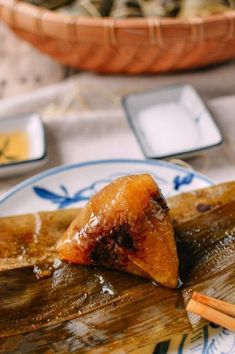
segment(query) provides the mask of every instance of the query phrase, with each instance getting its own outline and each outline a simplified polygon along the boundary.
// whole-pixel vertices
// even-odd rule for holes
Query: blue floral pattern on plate
[[[235,354],[235,334],[228,330],[220,327],[212,323],[190,334],[176,337],[170,341],[167,341],[157,344],[153,353],[154,354]]]
[[[69,194],[68,189],[63,183],[59,187],[59,192],[55,192],[46,188],[38,186],[32,186],[33,190],[38,197],[45,199],[57,205],[59,209],[68,207],[76,203],[83,202],[89,200],[91,196],[99,190],[105,185],[109,183],[116,178],[127,174],[123,172],[109,176],[109,178],[101,180],[96,181],[84,188],[80,189],[71,195]],[[176,175],[173,179],[171,188],[177,192],[182,186],[191,184],[195,175],[191,172],[184,175],[185,176]],[[157,182],[162,184],[169,185],[170,183],[165,179],[157,175],[152,173],[152,175]],[[138,171],[138,173],[143,173],[146,171]]]
[[[189,174],[185,174],[185,176],[176,175],[173,182],[174,183],[174,187],[173,187],[175,191],[178,191],[182,186],[189,185],[192,183],[194,176],[194,174],[192,173],[187,173]]]
[[[97,181],[88,186],[88,187],[80,189],[72,195],[69,195],[68,189],[65,185],[61,185],[59,186],[60,192],[54,192],[45,188],[37,186],[32,186],[33,190],[36,194],[40,198],[48,200],[57,205],[59,209],[65,208],[75,203],[82,202],[89,200],[92,195],[97,191],[99,190],[98,186],[103,185],[104,185],[110,182],[112,180],[106,179],[108,180],[103,180]]]

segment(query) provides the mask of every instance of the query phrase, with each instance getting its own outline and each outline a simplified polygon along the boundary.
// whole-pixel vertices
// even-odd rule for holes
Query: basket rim
[[[30,31],[31,33],[60,39],[83,40],[83,34],[78,35],[77,30],[82,30],[90,29],[90,37],[92,38],[97,30],[103,30],[102,37],[104,41],[104,33],[107,38],[107,30],[108,32],[108,38],[112,40],[114,30],[127,31],[133,31],[144,30],[150,30],[150,37],[152,28],[156,32],[173,28],[178,29],[182,28],[187,29],[193,28],[200,34],[202,28],[215,25],[229,22],[233,36],[235,38],[235,10],[229,10],[223,13],[202,17],[180,18],[157,18],[153,17],[145,18],[116,19],[109,17],[94,18],[94,17],[77,17],[73,15],[60,13],[30,4],[20,0],[0,0],[0,20],[2,20],[15,29]],[[210,35],[210,39],[220,39],[217,34],[213,35],[213,31]],[[20,17],[24,17],[21,22]],[[69,32],[70,38],[67,37]],[[97,33],[98,37],[101,34]],[[200,39],[205,41],[205,38]]]

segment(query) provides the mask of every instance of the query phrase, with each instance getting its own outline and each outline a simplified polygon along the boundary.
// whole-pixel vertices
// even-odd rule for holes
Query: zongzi
[[[178,13],[180,9],[181,1],[183,0],[143,0],[143,4],[144,14],[147,17],[175,17]]]
[[[46,8],[50,10],[58,10],[61,12],[67,12],[75,16],[98,17],[104,17],[108,16],[116,18],[143,17],[174,17],[178,16],[183,17],[206,16],[224,12],[230,9],[235,9],[235,0],[23,0],[33,5],[34,5]]]
[[[203,16],[207,16],[219,13],[221,13],[227,10],[230,6],[229,1],[225,0],[183,0],[182,3],[181,9],[179,15],[181,17],[188,17]]]
[[[141,17],[143,16],[141,2],[138,0],[114,0],[113,3],[110,14],[111,17],[118,18]]]
[[[61,258],[74,263],[83,264],[100,265],[125,271],[150,278],[163,285],[174,288],[178,282],[178,261],[172,225],[167,205],[156,183],[150,175],[144,174],[121,177],[110,184],[94,195],[71,224],[66,232],[58,243],[58,251]]]
[[[66,5],[67,5],[73,2],[75,0],[23,0],[26,2],[30,3],[30,4],[46,8],[50,10],[54,10]]]
[[[61,8],[59,12],[68,12],[72,14],[77,16],[92,17],[98,17],[102,16],[103,17],[108,16],[112,5],[112,1],[110,0],[77,0],[66,6]]]

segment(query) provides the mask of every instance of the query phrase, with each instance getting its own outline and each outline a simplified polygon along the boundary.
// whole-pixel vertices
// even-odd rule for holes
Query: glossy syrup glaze
[[[116,180],[95,195],[82,210],[79,215],[72,223],[58,244],[58,250],[61,258],[75,263],[101,265],[126,271],[153,279],[164,285],[171,287],[177,287],[178,269],[178,261],[172,227],[166,203],[155,181],[148,175],[125,176]]]

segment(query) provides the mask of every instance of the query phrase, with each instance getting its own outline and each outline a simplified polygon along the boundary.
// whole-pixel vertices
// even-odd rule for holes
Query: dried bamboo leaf
[[[167,203],[170,209],[170,212],[173,223],[182,222],[195,216],[199,215],[204,212],[211,210],[219,206],[232,201],[235,200],[235,182],[227,182],[200,189],[193,191],[184,193],[171,197],[167,199]]]
[[[58,239],[65,231],[70,223],[78,215],[79,209],[68,209],[49,212],[42,212],[34,214],[30,214],[10,217],[4,217],[0,219],[0,270],[15,268],[35,264],[35,262],[52,261],[57,257],[55,250],[55,244]]]
[[[173,332],[187,331],[190,329],[180,293],[174,290],[158,287],[143,279],[125,274],[106,270],[64,265],[52,278],[48,278],[38,281],[33,274],[31,268],[13,270],[0,273],[0,280],[5,287],[5,291],[1,296],[2,300],[1,307],[0,332],[0,350],[18,350],[27,343],[31,344],[30,351],[36,353],[41,349],[41,342],[45,343],[44,348],[50,343],[56,344],[58,353],[67,345],[70,351],[76,345],[80,349],[91,349],[94,345],[117,341],[119,344],[130,336],[139,338],[146,343],[166,337],[166,327]],[[177,308],[177,316],[170,316]],[[167,323],[161,320],[162,316],[168,319]]]
[[[81,353],[89,352],[92,348],[115,350],[122,345],[129,350],[146,345],[154,341],[159,341],[179,333],[190,331],[190,327],[184,305],[193,290],[201,291],[235,303],[234,285],[235,281],[235,201],[233,201],[201,214],[190,220],[177,225],[175,229],[179,254],[183,266],[181,276],[185,286],[179,290],[172,290],[153,285],[149,281],[122,273],[94,268],[63,265],[54,271],[52,277],[36,280],[32,267],[0,272],[1,289],[0,322],[0,331],[2,338],[0,342],[0,351],[4,352],[18,351],[26,347],[29,353],[40,353],[49,350],[62,353],[77,350]],[[197,318],[188,318],[195,328],[204,324]]]
[[[184,280],[185,285],[188,286],[198,281],[198,278],[202,282],[221,272],[223,272],[228,268],[230,269],[235,263],[235,201],[233,201],[206,213],[178,225],[174,228],[181,267],[181,276]]]

